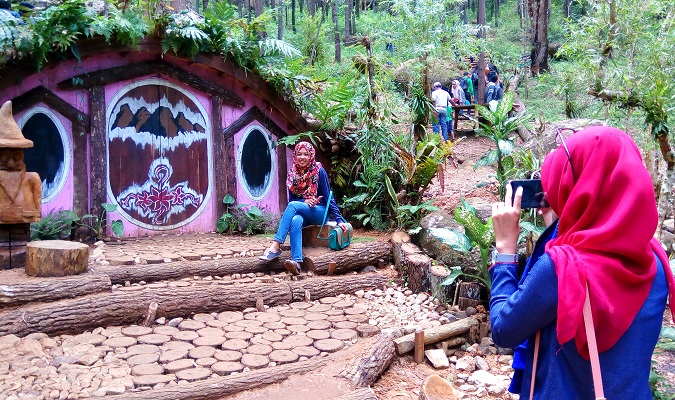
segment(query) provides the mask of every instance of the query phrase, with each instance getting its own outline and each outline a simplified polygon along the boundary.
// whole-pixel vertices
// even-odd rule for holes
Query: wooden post
[[[335,270],[337,266],[337,263],[333,262],[329,262],[328,264],[328,268],[327,275],[330,276],[334,275]]]
[[[419,329],[415,331],[414,342],[414,359],[415,363],[419,364],[424,361],[424,330]]]
[[[265,312],[264,300],[262,296],[258,296],[256,299],[256,308],[258,312]]]
[[[151,326],[154,322],[156,315],[158,307],[158,303],[156,302],[151,302],[148,308],[148,313],[142,325],[147,327]]]

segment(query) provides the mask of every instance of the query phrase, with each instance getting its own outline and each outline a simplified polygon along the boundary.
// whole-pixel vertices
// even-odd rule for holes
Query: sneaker
[[[281,255],[282,251],[280,249],[278,252],[274,252],[270,249],[269,248],[264,251],[263,256],[259,256],[259,259],[265,261],[271,261],[277,258]]]
[[[298,275],[301,273],[301,269],[298,263],[298,262],[289,259],[284,262],[284,266],[290,273],[294,275]]]

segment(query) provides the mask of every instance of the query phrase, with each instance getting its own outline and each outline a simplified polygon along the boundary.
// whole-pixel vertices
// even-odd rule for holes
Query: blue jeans
[[[284,243],[288,234],[290,233],[291,257],[295,262],[303,262],[302,245],[302,230],[303,226],[314,225],[319,225],[322,223],[326,208],[324,206],[318,205],[311,207],[305,203],[300,201],[291,201],[286,208],[280,221],[274,240],[282,244]]]
[[[438,122],[437,124],[432,124],[432,128],[434,133],[439,133],[439,129],[442,133],[442,136],[445,142],[448,140],[448,128],[447,123],[448,119],[446,110],[437,110]]]

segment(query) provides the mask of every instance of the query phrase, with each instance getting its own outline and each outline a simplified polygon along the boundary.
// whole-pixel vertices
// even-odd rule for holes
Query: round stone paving
[[[343,310],[339,309],[333,309],[323,312],[325,314],[329,316],[333,316],[338,315],[343,316],[344,314]]]
[[[275,329],[284,329],[286,326],[286,324],[281,322],[267,322],[269,323],[264,323],[263,327],[274,330]]]
[[[162,374],[164,371],[164,367],[157,363],[151,363],[147,364],[143,364],[132,366],[132,373],[134,376]]]
[[[171,337],[167,335],[155,334],[146,334],[148,335],[139,336],[137,339],[139,343],[146,344],[160,345],[170,341]]]
[[[305,333],[306,336],[311,338],[315,340],[326,339],[330,338],[330,336],[331,336],[329,332],[324,330],[310,330]]]
[[[183,350],[187,351],[195,347],[192,343],[179,341],[173,341],[166,343],[162,346],[165,351],[172,350]]]
[[[311,345],[314,341],[310,338],[306,336],[294,335],[287,337],[283,339],[282,343],[287,343],[293,346],[293,347],[302,346],[307,346]]]
[[[208,367],[217,362],[218,360],[212,357],[207,357],[205,358],[200,358],[195,361],[198,366],[207,367]]]
[[[193,368],[195,364],[194,364],[193,360],[189,359],[180,359],[178,360],[169,362],[165,366],[166,371],[170,373],[174,373],[185,369],[192,368]]]
[[[200,313],[196,314],[191,318],[197,321],[204,322],[216,319],[212,315],[203,313]]]
[[[179,332],[179,329],[175,327],[169,326],[158,326],[153,329],[153,333],[158,334],[173,336],[175,333]]]
[[[90,333],[85,333],[77,335],[73,338],[79,343],[82,344],[87,344],[98,345],[102,343],[102,342],[106,340],[106,336]]]
[[[253,333],[242,331],[240,332],[225,332],[225,337],[228,339],[233,339],[248,340],[252,338],[254,336]]]
[[[337,309],[345,309],[353,307],[354,303],[353,301],[347,300],[342,300],[338,302],[332,304],[333,307]]]
[[[257,369],[265,367],[269,364],[269,360],[266,356],[254,354],[244,354],[242,357],[241,362],[243,365],[252,369]]]
[[[255,320],[240,320],[242,321],[238,321],[234,322],[234,325],[246,328],[247,327],[259,327],[263,325],[263,322]]]
[[[108,346],[114,348],[124,347],[128,347],[136,344],[137,342],[136,338],[132,337],[122,336],[114,337],[105,340],[102,343],[103,346]]]
[[[227,361],[227,362],[240,360],[243,354],[241,352],[229,350],[218,350],[214,353],[213,357],[220,361]]]
[[[144,354],[150,354],[159,352],[160,348],[159,347],[155,345],[145,344],[137,344],[139,345],[134,345],[127,348],[127,355]]]
[[[283,317],[281,321],[287,325],[302,325],[306,323],[306,322],[305,318],[299,317]]]
[[[205,322],[207,326],[212,327],[219,328],[223,328],[229,325],[229,323],[227,322],[216,319],[212,320],[210,320]]]
[[[221,346],[223,350],[240,350],[245,348],[248,347],[248,342],[244,340],[238,339],[232,339],[225,341]]]
[[[290,308],[295,309],[303,310],[311,307],[314,304],[303,302],[295,302],[289,304]]]
[[[268,332],[263,333],[261,337],[266,340],[272,342],[282,341],[283,337],[281,334],[271,331],[266,331]]]
[[[133,381],[134,385],[139,386],[154,386],[160,383],[166,383],[176,378],[174,375],[145,375],[143,376],[134,377],[132,381]]]
[[[280,315],[284,317],[301,317],[305,315],[305,311],[303,310],[294,309],[291,309],[287,310],[283,310],[279,312]]]
[[[205,336],[197,338],[191,342],[196,346],[217,346],[223,343],[226,339],[224,336]]]
[[[238,362],[225,361],[221,361],[213,364],[210,368],[215,373],[221,375],[228,375],[234,372],[238,372],[243,371],[244,365]]]
[[[361,323],[366,323],[369,319],[367,315],[363,314],[354,314],[352,315],[347,315],[347,320],[354,322]]]
[[[329,316],[323,313],[307,313],[304,318],[305,318],[306,321],[327,320],[325,319]]]
[[[251,333],[256,334],[260,334],[268,331],[268,328],[266,328],[262,326],[249,326],[245,328],[245,331]]]
[[[243,313],[239,312],[227,311],[226,312],[222,312],[218,314],[216,318],[221,321],[229,323],[233,323],[244,319]]]
[[[204,379],[210,376],[212,372],[209,368],[198,367],[196,368],[192,368],[186,369],[176,372],[176,378],[189,381],[194,381]]]
[[[185,330],[187,331],[180,331],[172,335],[173,338],[177,340],[185,341],[190,342],[199,337],[198,333],[194,331],[190,330]]]
[[[315,313],[319,313],[324,312],[329,310],[333,307],[332,306],[328,304],[314,304],[313,306],[307,309],[307,312]]]
[[[277,314],[269,313],[261,313],[257,315],[256,314],[255,320],[259,321],[263,323],[277,322],[281,320],[281,316]]]
[[[287,350],[275,350],[269,354],[270,360],[278,364],[282,364],[294,362],[299,359],[299,355],[291,351]]]
[[[337,329],[352,329],[356,328],[358,324],[356,322],[348,321],[340,321],[334,323],[334,327]]]
[[[376,326],[367,324],[360,324],[362,325],[358,325],[355,329],[360,337],[371,337],[376,335],[380,333],[380,329]]]
[[[150,364],[158,361],[160,356],[157,354],[151,353],[153,354],[139,354],[132,356],[127,359],[127,362],[132,365]]]
[[[314,347],[310,346],[301,346],[297,347],[294,347],[291,351],[299,355],[300,356],[309,357],[307,358],[316,356],[320,354],[320,351]]]
[[[291,325],[287,327],[287,330],[297,333],[304,333],[309,331],[310,329],[308,326],[304,325]]]
[[[271,345],[275,350],[288,350],[293,349],[294,346],[290,343],[288,343],[281,341],[283,342],[272,342]]]
[[[270,353],[274,350],[271,346],[267,345],[259,344],[255,344],[250,346],[246,349],[246,350],[248,354],[251,354],[266,355]]]
[[[223,336],[225,332],[221,329],[212,327],[206,327],[198,330],[197,329],[197,333],[201,336]]]
[[[317,321],[312,321],[308,322],[306,326],[312,330],[323,330],[331,328],[332,324],[329,321],[325,320],[315,320]]]
[[[166,351],[159,356],[159,361],[163,363],[174,361],[183,358],[187,357],[188,353],[188,349],[178,349],[176,350],[172,350]]]
[[[356,331],[351,329],[337,329],[333,331],[330,334],[332,338],[344,341],[354,341],[356,340],[358,335]]]
[[[202,322],[193,320],[183,320],[177,327],[181,330],[191,330],[195,331],[206,327],[206,324]]]
[[[344,347],[344,343],[342,340],[334,339],[325,339],[319,340],[314,342],[313,346],[320,351],[327,352],[334,352],[339,350]]]
[[[191,358],[198,359],[200,358],[211,357],[215,354],[216,350],[214,347],[208,346],[201,346],[193,349],[189,350],[188,355]]]
[[[337,297],[326,297],[319,299],[319,303],[324,304],[333,304],[338,302],[341,300]]]

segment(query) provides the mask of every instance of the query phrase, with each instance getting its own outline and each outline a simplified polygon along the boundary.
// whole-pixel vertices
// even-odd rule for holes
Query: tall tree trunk
[[[350,37],[351,35],[351,27],[352,1],[354,0],[345,0],[345,10],[344,15],[345,23],[344,36],[346,42]]]
[[[549,67],[548,64],[548,32],[549,14],[550,0],[530,0],[528,11],[532,26],[531,49],[531,68],[533,73],[537,74],[541,71],[547,71]]]
[[[334,32],[335,54],[335,61],[340,64],[341,60],[341,46],[339,28],[338,21],[337,2],[340,0],[332,0],[331,4],[332,14],[332,18],[334,26]]]
[[[572,2],[572,0],[564,0],[563,3],[564,10],[563,10],[565,19],[570,17],[570,9]]]
[[[278,40],[282,40],[283,36],[283,18],[282,12],[283,8],[283,4],[282,0],[278,0],[277,6],[278,26]]]
[[[316,9],[316,5],[315,0],[308,0],[308,11],[311,17],[314,17],[315,15]]]
[[[481,51],[479,56],[478,69],[478,87],[474,89],[477,90],[476,97],[476,103],[481,104],[485,104],[485,64],[485,55],[484,51]],[[480,27],[479,34],[479,38],[485,38],[485,0],[478,0],[478,12],[477,14],[478,24]]]
[[[169,5],[173,8],[175,13],[177,13],[183,10],[188,9],[192,9],[192,5],[190,4],[190,0],[169,0]]]
[[[256,17],[258,17],[263,14],[264,9],[263,4],[263,0],[254,0],[255,14]]]
[[[499,0],[494,0],[494,26],[497,27],[499,26]]]
[[[238,14],[239,18],[242,18],[243,16],[243,0],[237,0]]]
[[[293,33],[296,33],[296,10],[295,12],[296,4],[296,0],[291,0],[291,24]],[[302,4],[302,0],[300,0],[300,4]]]

